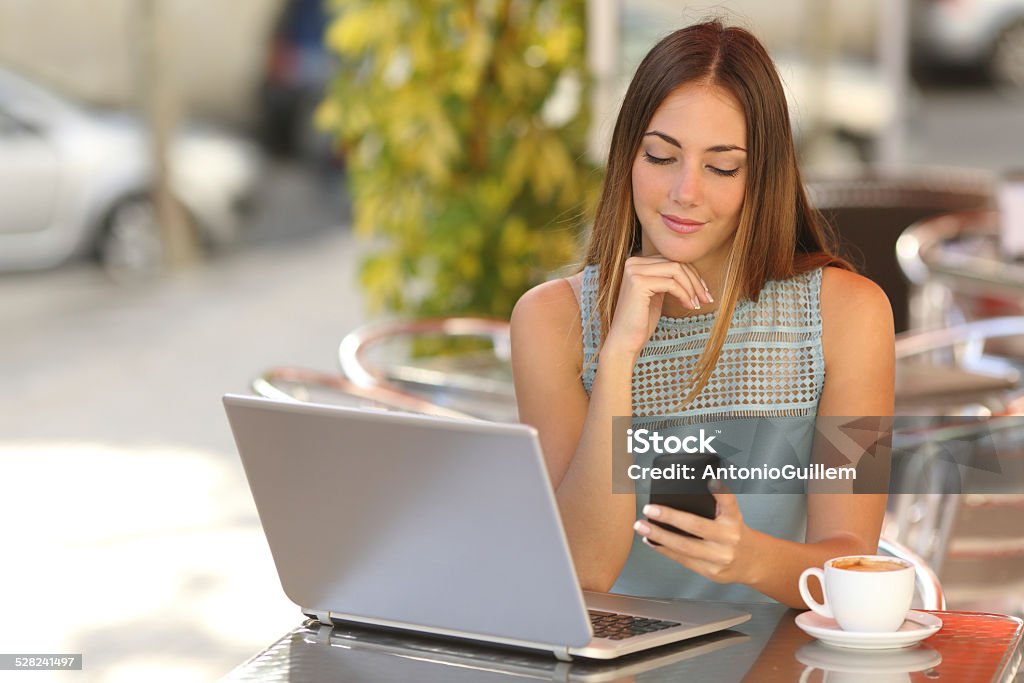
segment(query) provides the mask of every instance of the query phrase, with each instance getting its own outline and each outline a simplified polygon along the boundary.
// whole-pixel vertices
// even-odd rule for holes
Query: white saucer
[[[850,632],[842,630],[834,620],[823,617],[811,611],[804,612],[796,617],[795,622],[800,629],[824,643],[836,647],[860,649],[888,649],[908,647],[932,635],[942,627],[942,620],[932,614],[914,610],[910,610],[903,624],[897,631],[882,633]]]

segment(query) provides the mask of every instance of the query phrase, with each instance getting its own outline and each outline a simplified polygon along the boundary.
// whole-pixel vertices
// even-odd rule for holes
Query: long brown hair
[[[606,336],[615,312],[625,261],[641,248],[642,231],[633,204],[631,172],[644,133],[655,111],[674,90],[687,83],[698,82],[723,88],[734,96],[745,114],[747,143],[747,177],[743,204],[726,269],[724,290],[709,341],[698,361],[684,405],[693,400],[708,382],[722,349],[736,305],[741,295],[756,300],[767,280],[783,279],[829,264],[853,271],[851,264],[834,253],[834,237],[821,215],[809,205],[798,168],[785,95],[775,66],[762,44],[749,31],[714,20],[677,30],[658,42],[641,62],[627,90],[613,132],[604,182],[584,260],[599,267],[597,306],[602,338]]]

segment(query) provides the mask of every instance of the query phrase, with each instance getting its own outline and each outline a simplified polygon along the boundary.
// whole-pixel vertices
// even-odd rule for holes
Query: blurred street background
[[[370,319],[356,272],[367,244],[354,236],[345,157],[310,122],[332,70],[322,39],[327,19],[318,2],[247,0],[154,2],[154,34],[128,0],[0,0],[0,475],[0,528],[5,545],[0,567],[0,653],[84,653],[85,672],[29,675],[35,680],[206,681],[222,676],[300,621],[299,611],[282,594],[219,400],[224,392],[246,393],[259,371],[277,364],[336,370],[336,345],[347,332]],[[846,76],[833,76],[837,113],[808,93],[793,102],[807,164],[823,168],[875,163],[964,167],[998,174],[1024,160],[1024,80],[1014,85],[1012,71],[993,72],[988,62],[948,65],[910,42],[927,24],[921,13],[934,5],[972,5],[966,0],[907,4],[904,77],[887,72],[878,55],[889,2],[827,3],[831,16],[807,1],[718,3],[767,42],[795,90],[818,52]],[[118,139],[115,156],[140,152],[120,115],[148,121],[151,131],[163,125],[145,102],[172,102],[173,124],[201,122],[189,145],[211,145],[191,162],[209,173],[190,182],[176,169],[170,184],[190,216],[221,216],[223,226],[201,237],[202,255],[170,269],[159,240],[159,200],[148,201],[149,183],[109,183],[70,208],[53,199],[65,191],[45,188],[54,158],[37,156],[30,144],[71,115],[44,120],[7,98],[25,80],[81,107],[94,133]],[[648,0],[614,4],[615,65],[606,85],[608,110],[595,109],[595,138],[611,128],[617,95],[639,58],[663,32],[706,14],[700,7]],[[76,252],[15,239],[45,229],[48,218],[78,211],[107,225],[109,237]],[[170,42],[154,60],[168,92],[146,94],[138,56],[155,34]],[[237,192],[227,209],[187,188],[214,186],[221,199]],[[809,43],[807,26],[828,20],[825,45]],[[84,187],[103,172],[95,158],[75,183]],[[216,176],[212,159],[223,152],[234,172]],[[60,142],[86,129],[86,123],[69,124]],[[0,671],[0,680],[24,680],[27,675]],[[57,173],[62,182],[82,168],[69,167]],[[171,127],[170,159],[180,142]]]
[[[83,652],[86,671],[51,675],[58,680],[213,680],[258,651],[301,617],[280,589],[220,403],[223,392],[249,393],[249,383],[260,370],[278,363],[332,370],[338,340],[362,321],[362,306],[354,275],[355,244],[346,225],[341,189],[326,195],[308,170],[283,161],[268,171],[265,202],[251,220],[252,233],[234,251],[184,272],[130,288],[114,282],[92,263],[73,264],[46,272],[0,275],[0,306],[3,391],[0,401],[0,514],[8,547],[0,574],[0,649],[12,652]],[[0,672],[4,676],[48,675]]]

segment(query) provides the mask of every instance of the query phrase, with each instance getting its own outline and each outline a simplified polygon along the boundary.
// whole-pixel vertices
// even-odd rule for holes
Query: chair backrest
[[[946,602],[941,582],[936,574],[922,558],[905,546],[884,536],[879,539],[878,549],[879,553],[899,558],[911,563],[914,567],[918,598],[922,609],[933,610],[945,610]]]
[[[470,419],[472,415],[449,409],[418,396],[389,387],[367,387],[358,385],[341,375],[305,368],[290,366],[279,366],[263,371],[252,383],[252,389],[257,395],[278,400],[291,401],[317,401],[335,404],[382,408],[444,417]]]
[[[903,274],[910,284],[910,326],[917,329],[932,329],[950,326],[965,321],[1024,313],[1024,264],[1009,261],[1001,255],[999,233],[1000,220],[999,211],[961,211],[946,213],[919,221],[908,227],[898,239],[896,247],[898,261]],[[1024,353],[1024,346],[1017,346],[1018,354]]]
[[[945,212],[988,208],[992,202],[994,180],[990,174],[956,169],[917,169],[910,171],[871,170],[853,175],[827,177],[808,174],[807,188],[810,200],[834,227],[840,239],[840,252],[887,293],[892,304],[896,331],[901,332],[909,328],[909,289],[896,257],[896,243],[904,229],[923,218]]]
[[[339,346],[338,357],[343,374],[356,384],[367,389],[386,388],[416,395],[452,410],[479,418],[500,421],[516,421],[517,417],[510,363],[510,330],[508,321],[482,318],[449,317],[415,320],[390,320],[367,324],[346,335]],[[417,353],[416,345],[452,346],[473,339],[485,342],[483,351],[477,344],[471,352],[425,355]]]

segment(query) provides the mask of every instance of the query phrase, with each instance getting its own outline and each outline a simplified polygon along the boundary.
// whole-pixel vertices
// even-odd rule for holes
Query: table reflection
[[[287,681],[297,683],[328,680],[393,683],[409,681],[506,682],[520,680],[543,681],[703,681],[757,683],[802,683],[862,681],[904,682],[945,681],[960,683],[1012,681],[1022,658],[1022,621],[1006,616],[964,612],[934,612],[945,624],[937,634],[912,648],[878,651],[847,650],[823,645],[801,631],[793,622],[798,613],[776,604],[745,604],[740,607],[753,615],[751,620],[733,629],[607,662],[588,660],[561,662],[547,655],[446,639],[344,625],[332,629],[310,622],[298,627],[223,679],[229,681]]]
[[[912,672],[923,672],[930,680],[934,675],[932,670],[942,662],[942,655],[930,646],[922,644],[913,647],[884,651],[873,651],[866,657],[863,651],[841,649],[827,646],[819,642],[813,642],[801,647],[796,653],[796,659],[805,666],[800,678],[801,683],[811,680],[811,674],[817,670],[823,672],[821,680],[831,683],[850,683],[867,680],[877,683],[910,683]]]

